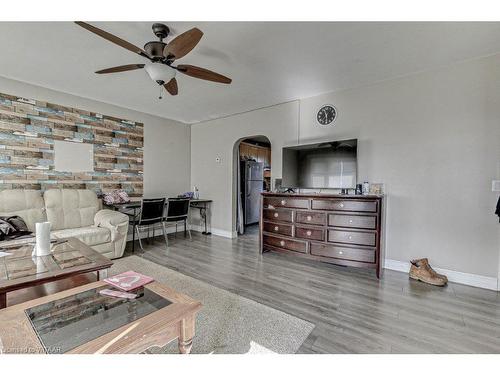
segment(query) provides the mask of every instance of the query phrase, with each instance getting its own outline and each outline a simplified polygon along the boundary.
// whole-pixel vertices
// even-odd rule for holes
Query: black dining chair
[[[141,208],[137,218],[133,219],[136,220],[136,226],[135,226],[141,249],[144,250],[141,239],[140,235],[140,231],[147,228],[148,232],[148,240],[149,238],[149,230],[152,226],[153,232],[153,238],[155,232],[156,226],[161,225],[162,230],[166,245],[168,246],[168,242],[166,233],[165,228],[165,214],[164,216],[166,199],[164,198],[157,198],[155,199],[143,199],[141,204]]]
[[[190,230],[187,226],[187,221],[189,216],[190,200],[183,198],[169,198],[167,206],[167,213],[165,219],[167,226],[175,224],[176,229],[175,232],[177,233],[178,224],[183,222],[184,226],[184,231],[188,233],[190,239],[192,239]]]

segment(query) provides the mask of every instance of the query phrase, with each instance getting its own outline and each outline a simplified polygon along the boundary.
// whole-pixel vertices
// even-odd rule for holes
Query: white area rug
[[[196,333],[193,343],[192,353],[218,353],[233,354],[256,353],[295,353],[314,328],[313,324],[285,313],[179,273],[138,256],[131,256],[115,260],[109,275],[131,270],[148,275],[176,290],[202,302],[203,308],[198,314],[196,324]],[[177,342],[173,342],[162,348],[151,349],[149,353],[178,353]]]

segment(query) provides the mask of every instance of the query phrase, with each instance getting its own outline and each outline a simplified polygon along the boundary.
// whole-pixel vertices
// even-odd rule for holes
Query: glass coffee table
[[[133,299],[118,298],[100,294],[101,289],[114,289],[103,281],[96,282],[9,307],[0,311],[0,353],[45,353],[49,354],[62,353],[141,353],[153,346],[163,346],[178,338],[179,352],[185,354],[190,352],[195,331],[195,317],[202,304],[157,282],[153,282],[132,292],[138,296]]]
[[[55,241],[51,245],[51,254],[46,256],[32,256],[34,243],[23,243],[0,246],[0,309],[7,307],[7,293],[12,291],[50,282],[84,273],[97,272],[98,278],[106,277],[108,268],[113,264],[110,260],[76,238],[69,238]]]

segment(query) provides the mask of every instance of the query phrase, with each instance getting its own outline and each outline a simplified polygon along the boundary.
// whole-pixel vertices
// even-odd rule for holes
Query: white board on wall
[[[54,140],[54,167],[56,171],[65,172],[87,172],[94,171],[94,155],[93,144],[85,143],[80,143]]]

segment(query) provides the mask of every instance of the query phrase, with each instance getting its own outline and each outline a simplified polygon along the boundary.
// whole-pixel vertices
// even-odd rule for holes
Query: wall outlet
[[[500,180],[493,180],[492,183],[492,192],[500,192]]]

